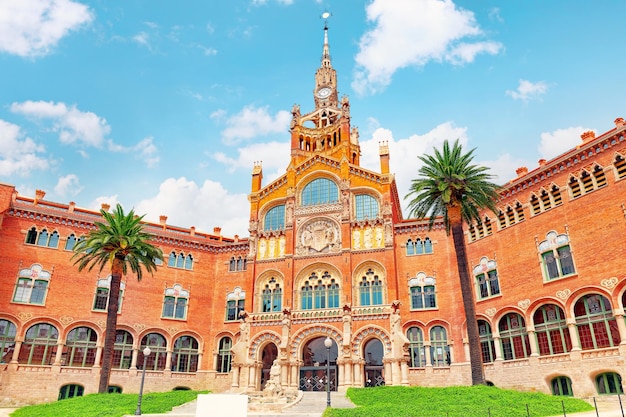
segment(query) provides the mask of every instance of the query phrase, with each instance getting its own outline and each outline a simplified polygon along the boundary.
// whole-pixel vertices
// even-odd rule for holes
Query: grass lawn
[[[138,394],[93,394],[85,396],[66,399],[51,403],[23,407],[10,414],[11,417],[58,417],[62,416],[81,417],[120,417],[127,414],[133,416],[137,406]],[[160,393],[147,393],[142,396],[142,413],[161,413],[168,412],[174,407],[193,400],[201,393],[207,393],[207,391],[199,391],[180,390]]]
[[[405,387],[349,388],[347,395],[357,407],[353,409],[327,409],[323,417],[483,417],[527,417],[539,417],[563,415],[563,403],[567,414],[577,412],[594,410],[592,406],[583,400],[567,397],[546,395],[541,393],[529,393],[484,386],[461,386],[443,388]]]

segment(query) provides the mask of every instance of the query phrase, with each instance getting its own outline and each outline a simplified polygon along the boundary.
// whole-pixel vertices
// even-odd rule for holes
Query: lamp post
[[[332,341],[328,335],[324,342],[324,344],[327,349],[327,359],[326,363],[327,365],[326,374],[327,382],[326,386],[327,396],[327,407],[331,406],[330,383],[330,349],[332,345]]]
[[[137,406],[135,413],[135,415],[142,415],[141,407],[143,390],[146,371],[147,363],[147,359],[151,352],[150,348],[146,347],[143,351],[144,358],[143,363],[143,367],[141,380]]]

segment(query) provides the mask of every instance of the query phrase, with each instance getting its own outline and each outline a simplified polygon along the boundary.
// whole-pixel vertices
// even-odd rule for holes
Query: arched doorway
[[[365,360],[364,371],[365,387],[371,387],[385,385],[384,374],[383,359],[384,351],[382,342],[378,339],[371,339],[365,344],[363,354]]]
[[[321,336],[310,340],[306,343],[302,351],[302,357],[303,365],[300,369],[300,376],[299,389],[303,391],[326,391],[326,382],[327,364],[330,363],[330,391],[337,391],[337,365],[338,347],[334,340],[330,339],[332,343],[329,351],[324,344],[327,336]]]
[[[270,371],[275,359],[277,358],[278,353],[278,349],[274,343],[268,343],[263,349],[261,358],[262,360],[261,383],[261,390],[263,390],[267,381],[270,377]]]

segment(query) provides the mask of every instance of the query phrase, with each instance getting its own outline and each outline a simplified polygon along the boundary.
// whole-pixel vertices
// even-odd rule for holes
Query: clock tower
[[[321,154],[339,161],[343,160],[355,165],[359,165],[360,151],[358,140],[358,130],[350,127],[350,104],[347,96],[339,98],[337,86],[337,77],[336,70],[332,67],[328,37],[328,26],[325,21],[324,30],[324,39],[321,63],[315,74],[315,85],[313,91],[315,109],[309,113],[302,115],[300,111],[300,106],[296,104],[292,107],[291,136],[291,151],[292,165],[297,166],[314,155]],[[325,14],[324,18],[329,16]]]

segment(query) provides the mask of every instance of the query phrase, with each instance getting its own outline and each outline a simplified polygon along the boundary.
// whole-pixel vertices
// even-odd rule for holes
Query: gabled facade
[[[325,27],[322,60],[314,79],[313,110],[302,115],[299,105],[292,108],[290,163],[281,177],[264,185],[261,163],[254,164],[251,181],[249,238],[223,237],[217,227],[212,234],[168,225],[166,217],[145,226],[166,256],[155,275],[138,282],[133,275],[126,276],[122,286],[112,390],[138,392],[144,347],[150,346],[145,389],[150,391],[186,388],[255,393],[267,388],[272,368],[278,371],[282,391],[323,390],[326,365],[330,362],[332,390],[354,386],[399,385],[441,386],[471,383],[465,324],[452,240],[439,220],[431,230],[426,220],[403,219],[394,177],[389,171],[389,148],[380,143],[380,173],[360,167],[359,130],[351,126],[349,98],[338,96],[337,76],[330,59],[328,31]],[[626,351],[626,198],[626,123],[619,117],[613,129],[601,135],[584,134],[580,146],[531,170],[519,168],[517,178],[502,187],[497,213],[484,212],[480,223],[465,226],[486,378],[496,386],[583,397],[620,391]],[[13,186],[0,183],[0,396],[4,404],[23,404],[97,392],[108,295],[108,275],[77,270],[70,261],[73,245],[94,227],[101,214],[69,205],[46,201],[42,191],[33,198],[20,197]]]

